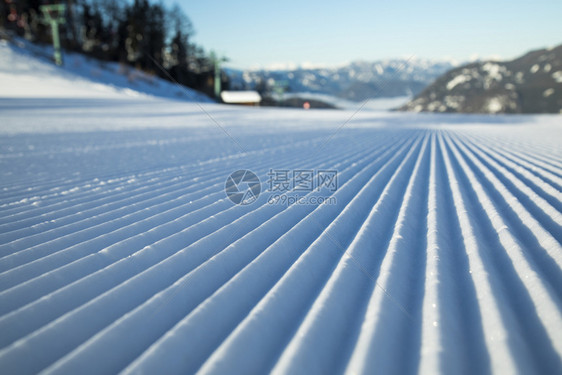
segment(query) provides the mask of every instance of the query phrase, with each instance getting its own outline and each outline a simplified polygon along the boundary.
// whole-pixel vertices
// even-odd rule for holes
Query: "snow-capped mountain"
[[[282,70],[250,70],[244,71],[232,69],[225,70],[231,81],[231,89],[254,89],[273,92],[275,85],[285,87],[287,92],[294,93],[311,93],[328,95],[354,101],[359,101],[370,98],[385,98],[403,96],[412,96],[420,92],[436,78],[456,65],[450,61],[434,61],[423,59],[391,59],[372,62],[358,61],[341,67],[325,68],[301,68]]]
[[[562,45],[554,48],[543,49],[530,52],[519,58],[506,62],[489,61],[469,64],[450,71],[438,79],[418,96],[401,108],[402,110],[440,112],[489,113],[562,113]]]

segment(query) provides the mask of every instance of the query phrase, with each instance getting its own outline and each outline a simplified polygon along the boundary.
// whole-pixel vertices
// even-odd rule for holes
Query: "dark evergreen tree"
[[[176,65],[182,66],[187,68],[188,46],[187,41],[187,37],[182,34],[181,30],[177,30],[175,35],[171,42],[170,50],[171,64],[175,66]]]
[[[145,33],[146,37],[144,48],[145,47],[143,58],[143,66],[144,66],[154,72],[159,72],[163,64],[166,33],[166,27],[165,12],[162,6],[157,4],[151,6],[149,12],[150,16],[147,21]]]

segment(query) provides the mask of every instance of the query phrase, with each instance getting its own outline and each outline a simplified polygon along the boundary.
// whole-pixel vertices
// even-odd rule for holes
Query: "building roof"
[[[221,91],[221,98],[224,103],[236,104],[237,103],[257,103],[261,102],[261,97],[259,93],[255,91]]]

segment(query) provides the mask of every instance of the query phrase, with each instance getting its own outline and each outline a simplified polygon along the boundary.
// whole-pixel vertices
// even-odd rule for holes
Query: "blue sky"
[[[326,1],[288,0],[283,1],[217,0],[163,0],[167,5],[178,3],[190,18],[196,30],[195,41],[208,49],[230,57],[232,67],[245,68],[285,63],[301,64],[305,63],[335,65],[357,60],[372,60],[395,57],[452,58],[464,61],[477,54],[481,57],[496,56],[503,58],[513,58],[531,49],[562,44],[562,0],[541,0],[533,1],[509,0],[493,1],[475,0],[470,2],[393,0],[385,1]]]

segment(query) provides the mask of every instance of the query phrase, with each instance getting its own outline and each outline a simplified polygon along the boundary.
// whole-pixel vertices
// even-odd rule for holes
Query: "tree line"
[[[212,95],[214,63],[210,55],[200,46],[193,42],[194,28],[188,16],[176,5],[169,8],[160,3],[152,3],[148,0],[75,0],[55,1],[33,0],[0,0],[0,26],[32,41],[40,43],[51,43],[51,36],[49,26],[42,22],[41,5],[57,3],[66,4],[65,23],[60,25],[61,44],[67,50],[81,52],[101,60],[117,62],[130,65],[169,80],[171,78],[179,83]]]

